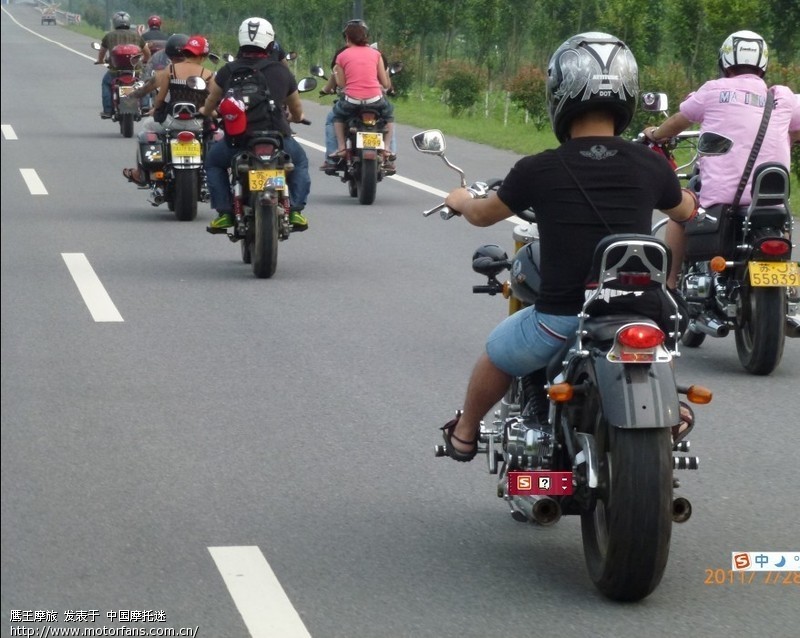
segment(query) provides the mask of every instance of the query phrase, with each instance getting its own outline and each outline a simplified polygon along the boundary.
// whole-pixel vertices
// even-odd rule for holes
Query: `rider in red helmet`
[[[148,44],[151,54],[163,49],[165,46],[168,35],[161,30],[162,20],[159,15],[151,15],[147,20],[148,30],[143,33],[142,37]]]

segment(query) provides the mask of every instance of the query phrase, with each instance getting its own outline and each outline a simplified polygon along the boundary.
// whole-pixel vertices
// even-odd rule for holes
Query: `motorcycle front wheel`
[[[198,170],[191,170],[182,169],[174,171],[174,186],[173,191],[174,213],[178,221],[191,221],[197,218],[197,208],[199,184],[199,175]]]
[[[756,375],[767,375],[773,372],[781,361],[785,339],[786,293],[783,287],[751,287],[749,283],[749,273],[745,273],[741,290],[741,301],[738,326],[735,331],[735,339],[737,351],[740,362],[747,372]]]
[[[251,250],[252,267],[254,275],[258,278],[269,278],[273,276],[277,267],[278,243],[278,217],[274,206],[263,204],[259,197],[255,197],[254,216],[253,242]]]
[[[672,524],[672,470],[671,433],[669,428],[637,429],[623,429],[610,426],[605,420],[598,396],[587,397],[589,412],[583,412],[592,422],[599,464],[599,482],[592,507],[580,515],[585,558],[591,581],[608,598],[621,601],[636,601],[644,598],[656,588],[662,577],[668,558]]]

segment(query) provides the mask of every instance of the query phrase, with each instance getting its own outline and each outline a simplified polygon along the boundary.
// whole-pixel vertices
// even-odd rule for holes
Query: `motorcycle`
[[[707,336],[721,338],[733,331],[739,360],[745,371],[757,375],[768,375],[777,368],[781,360],[786,337],[800,338],[800,299],[788,294],[800,286],[800,265],[792,260],[792,241],[793,219],[789,206],[789,175],[787,167],[772,162],[754,167],[750,204],[733,210],[721,205],[700,211],[694,224],[686,226],[687,250],[677,286],[690,306],[690,326],[682,337],[683,346],[698,348]],[[654,144],[675,166],[679,177],[688,180],[690,187],[698,188],[700,177],[696,161],[701,156],[723,155],[731,149],[732,140],[715,134],[686,131],[661,144]],[[658,102],[659,111],[666,111],[667,100],[665,95],[657,93],[650,103]],[[654,228],[654,233],[667,222],[663,219]],[[679,166],[676,156],[688,160]]]
[[[382,152],[385,148],[384,139],[387,123],[369,104],[362,104],[345,123],[346,137],[346,155],[335,165],[325,170],[326,175],[337,175],[348,187],[348,191],[351,197],[357,197],[360,204],[369,205],[374,202],[378,183],[388,176],[394,175],[396,171],[385,167],[382,160]],[[312,74],[327,80],[321,66],[315,66],[310,69]],[[390,76],[402,71],[402,64],[398,62],[389,66]],[[340,91],[338,99],[346,99]],[[320,93],[322,97],[328,94]]]
[[[113,47],[109,53],[110,66],[115,69],[111,87],[112,95],[112,121],[119,123],[121,135],[126,138],[133,137],[134,123],[140,121],[142,116],[142,107],[137,103],[122,99],[136,89],[135,84],[141,80],[142,68],[141,69],[142,53],[141,48],[133,44],[126,44]],[[93,50],[101,50],[101,44],[93,41],[92,46]]]
[[[258,278],[271,278],[277,269],[278,243],[289,238],[292,231],[290,194],[286,176],[294,167],[289,154],[284,151],[283,136],[279,131],[260,131],[249,136],[241,149],[232,159],[230,173],[233,202],[234,227],[227,229],[206,228],[207,232],[214,234],[226,234],[232,243],[240,242],[242,262],[251,264],[254,275]],[[316,79],[304,78],[298,82],[298,92],[306,92],[316,88]],[[302,120],[302,124],[310,124],[310,120]]]
[[[682,422],[680,394],[692,403],[704,404],[712,400],[711,392],[702,386],[677,384],[672,361],[678,356],[679,310],[674,298],[665,291],[669,255],[663,241],[648,235],[619,234],[606,237],[595,250],[592,278],[574,337],[550,362],[545,379],[536,374],[514,378],[491,423],[481,422],[477,451],[486,455],[489,473],[498,476],[496,494],[508,503],[513,520],[548,527],[557,523],[564,514],[580,516],[585,559],[591,581],[607,598],[632,602],[646,597],[658,586],[667,565],[672,524],[686,522],[692,514],[689,500],[674,493],[680,482],[673,478],[673,469],[698,469],[698,457],[684,455],[690,448],[686,438],[672,439],[673,429]],[[473,270],[489,279],[485,285],[475,286],[473,292],[508,297],[510,314],[535,302],[538,293],[539,251],[535,212],[525,211],[518,216],[525,221],[514,228],[515,256],[511,260],[498,245],[481,246],[473,257]],[[596,301],[621,290],[626,294],[656,294],[667,300],[668,331],[633,305],[623,314],[599,314]],[[466,186],[464,173],[445,158],[445,139],[439,130],[428,130],[412,137],[418,151],[439,156],[461,175],[462,188]],[[473,195],[483,198],[502,181],[472,184]],[[438,211],[445,220],[455,215],[444,203],[424,213],[425,217]],[[502,284],[496,276],[510,269],[510,281]],[[434,446],[437,458],[446,455],[444,445]]]
[[[148,177],[148,185],[150,189],[149,200],[153,206],[159,206],[165,202],[179,221],[191,221],[196,219],[198,201],[208,201],[209,195],[205,177],[204,160],[213,132],[200,122],[203,118],[195,104],[188,102],[177,102],[170,106],[170,111],[162,126],[162,132],[146,131],[137,148],[137,161]],[[206,83],[199,75],[187,78],[187,87],[201,91],[206,88]]]

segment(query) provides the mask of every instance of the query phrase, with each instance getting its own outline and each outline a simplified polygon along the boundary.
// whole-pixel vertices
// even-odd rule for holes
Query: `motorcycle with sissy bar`
[[[698,348],[707,336],[721,338],[733,331],[739,360],[744,369],[751,374],[768,375],[776,369],[781,360],[786,337],[800,338],[800,296],[800,265],[792,259],[792,234],[794,222],[789,206],[789,175],[787,167],[777,163],[755,164],[752,174],[751,203],[743,206],[719,205],[700,210],[696,218],[685,225],[686,250],[677,286],[688,303],[690,320],[688,329],[682,336],[682,344],[690,348]],[[733,140],[711,132],[684,131],[667,141],[649,144],[667,157],[681,179],[688,180],[689,187],[700,191],[703,179],[697,167],[697,158],[726,155],[732,147]],[[645,109],[666,113],[667,97],[663,94],[645,94]],[[664,218],[653,227],[654,234],[668,221]],[[641,133],[638,141],[647,142]]]
[[[673,364],[678,352],[681,319],[677,302],[666,290],[669,254],[664,242],[650,235],[617,234],[604,237],[595,250],[591,278],[575,335],[549,363],[545,378],[538,374],[514,378],[491,423],[481,422],[477,450],[487,457],[489,474],[497,475],[496,494],[510,505],[512,519],[549,528],[564,515],[580,516],[585,561],[593,584],[608,598],[630,602],[644,598],[657,587],[666,568],[673,522],[683,523],[691,517],[691,502],[673,493],[679,486],[672,470],[698,468],[699,459],[685,454],[690,448],[685,436],[694,424],[682,415],[692,411],[678,397],[683,394],[689,403],[706,404],[713,398],[710,391],[700,386],[680,386],[675,380]],[[486,285],[474,287],[473,292],[508,297],[510,314],[536,302],[539,282],[539,251],[535,212],[525,211],[518,216],[526,222],[514,228],[515,255],[511,261],[503,250],[493,244],[479,248],[473,258],[473,270],[489,279]],[[445,137],[436,129],[417,133],[411,140],[418,151],[439,156],[461,175],[461,187],[467,187],[463,172],[444,157]],[[639,298],[661,300],[660,322],[640,310]],[[611,305],[596,303],[611,293],[635,300],[614,313]],[[470,185],[474,197],[486,197],[502,180]],[[423,214],[450,219],[455,213],[442,203]],[[510,281],[502,284],[496,276],[510,269]],[[445,456],[445,446],[435,446],[435,456]]]

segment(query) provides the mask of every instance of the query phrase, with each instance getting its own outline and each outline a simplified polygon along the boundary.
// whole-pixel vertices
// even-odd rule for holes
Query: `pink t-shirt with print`
[[[708,81],[681,103],[680,112],[689,120],[700,124],[700,132],[709,131],[724,135],[734,141],[730,152],[721,156],[699,158],[702,187],[700,193],[700,204],[705,207],[718,203],[730,203],[733,199],[760,125],[767,93],[767,84],[755,74],[746,74],[733,77]],[[789,132],[800,130],[800,97],[784,86],[775,86],[772,91],[776,100],[765,136],[754,167],[765,162],[779,162],[788,168],[790,164]],[[752,177],[746,186],[741,198],[741,204],[748,204],[751,200]]]
[[[336,63],[344,69],[346,83],[345,94],[353,98],[362,100],[368,99],[382,95],[382,87],[378,79],[378,64],[383,62],[379,51],[369,46],[349,46],[337,56]]]

